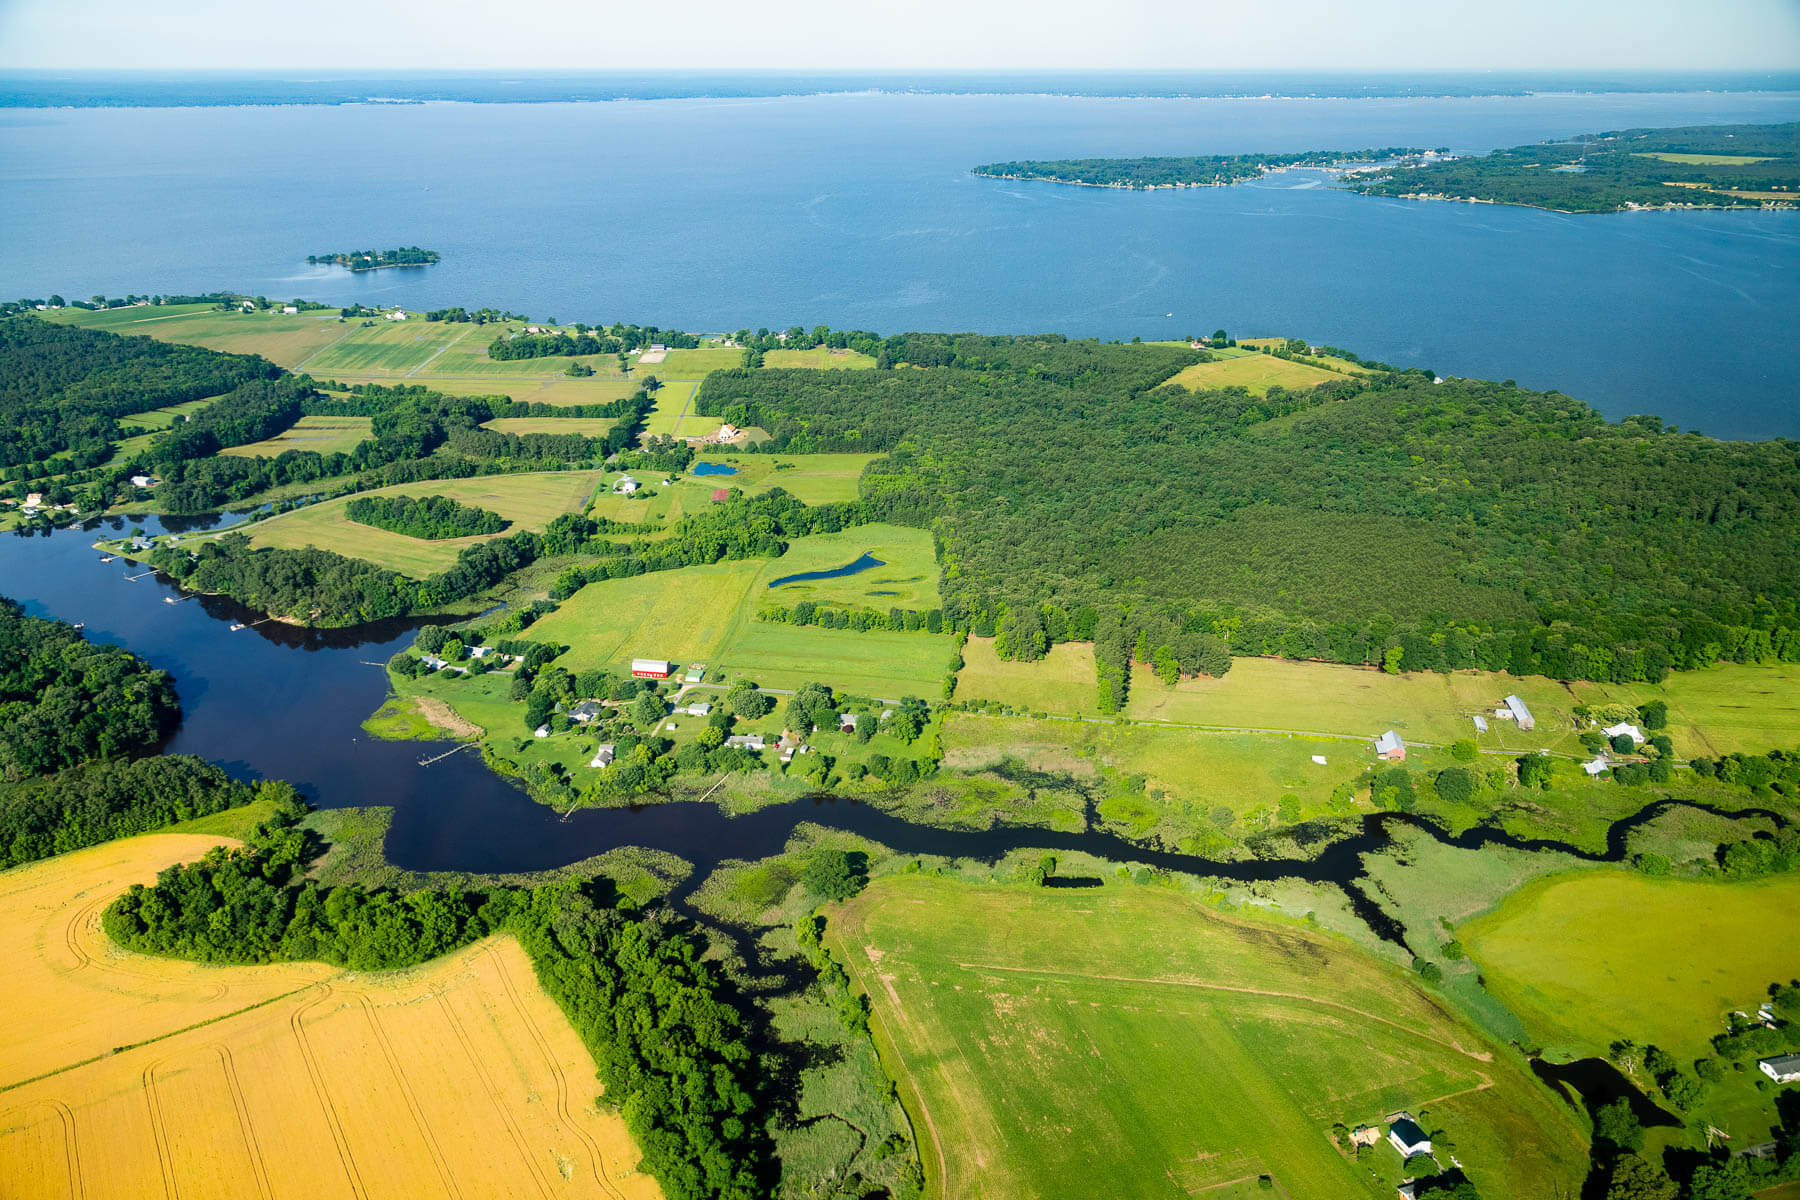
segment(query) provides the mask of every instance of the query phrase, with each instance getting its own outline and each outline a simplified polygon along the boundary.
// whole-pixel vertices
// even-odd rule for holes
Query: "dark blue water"
[[[857,560],[833,569],[799,573],[778,578],[767,586],[772,589],[791,583],[842,577],[857,574],[877,566],[887,565],[882,561],[865,552]]]
[[[704,462],[697,462],[692,466],[691,473],[697,476],[725,476],[737,474],[739,469],[729,465]]]
[[[565,321],[626,319],[704,331],[819,324],[879,330],[1050,331],[1108,337],[1294,333],[1396,363],[1559,388],[1611,415],[1650,411],[1684,427],[1730,436],[1800,435],[1800,363],[1787,346],[1800,300],[1800,213],[1658,213],[1591,216],[1357,197],[1327,188],[1323,176],[1292,171],[1251,186],[1143,194],[975,179],[967,167],[1002,158],[1299,150],[1413,143],[1476,151],[1600,129],[1800,118],[1800,94],[1687,92],[1466,98],[1328,99],[1125,99],[1014,95],[849,95],[578,104],[0,110],[0,294],[239,291],[337,302],[492,305]],[[445,261],[425,271],[349,273],[302,262],[321,248],[402,244],[437,248]]]

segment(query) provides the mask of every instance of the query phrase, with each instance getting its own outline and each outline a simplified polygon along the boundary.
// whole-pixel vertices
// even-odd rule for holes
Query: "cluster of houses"
[[[504,654],[491,647],[483,645],[468,648],[469,659],[478,660],[492,659],[495,664],[505,664],[517,661],[517,656]],[[455,672],[467,674],[468,669],[434,654],[423,654],[420,661],[434,671],[441,671],[449,668]]]
[[[78,515],[79,509],[72,503],[56,505],[46,504],[43,492],[29,492],[22,502],[6,498],[5,503],[9,505],[17,504],[24,516],[33,516],[43,512],[66,512],[72,515]]]

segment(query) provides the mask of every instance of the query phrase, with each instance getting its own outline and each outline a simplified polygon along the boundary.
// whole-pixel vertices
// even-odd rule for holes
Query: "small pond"
[[[738,469],[729,465],[706,462],[697,462],[692,467],[691,474],[698,476],[715,476],[734,475],[738,473]]]
[[[865,552],[857,560],[833,569],[799,573],[778,578],[767,585],[772,589],[791,583],[848,576],[865,571],[874,567],[886,565],[884,561],[880,560]]]

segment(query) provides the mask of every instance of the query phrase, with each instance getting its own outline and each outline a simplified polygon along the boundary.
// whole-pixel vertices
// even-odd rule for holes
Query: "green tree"
[[[1467,804],[1475,792],[1475,777],[1468,769],[1460,767],[1448,767],[1439,772],[1434,781],[1436,791],[1441,799],[1450,804]]]
[[[1389,648],[1383,653],[1382,670],[1391,675],[1401,674],[1401,664],[1404,656],[1402,648],[1397,645]]]
[[[1604,1200],[1678,1200],[1678,1187],[1660,1166],[1647,1161],[1635,1153],[1624,1153],[1614,1162]]]
[[[733,714],[746,720],[754,720],[765,716],[774,705],[773,699],[760,692],[752,681],[739,680],[727,691],[726,704]]]
[[[849,851],[832,848],[818,848],[810,855],[802,874],[802,881],[811,895],[822,900],[845,900],[861,891],[867,882],[867,857],[862,851]]]
[[[667,706],[662,697],[651,691],[645,691],[640,693],[631,706],[632,716],[641,726],[653,727],[663,719],[667,711]]]
[[[1473,738],[1462,738],[1452,743],[1450,750],[1453,757],[1461,762],[1474,762],[1479,756],[1479,746]]]
[[[1642,1149],[1644,1140],[1643,1128],[1627,1100],[1622,1097],[1600,1108],[1594,1115],[1594,1137],[1596,1142],[1602,1142],[1613,1148],[1614,1152],[1635,1152]]]

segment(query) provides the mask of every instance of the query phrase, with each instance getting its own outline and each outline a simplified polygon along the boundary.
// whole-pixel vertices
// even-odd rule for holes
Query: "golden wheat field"
[[[529,959],[511,938],[491,938],[412,970],[361,975],[320,964],[213,968],[124,952],[105,937],[98,916],[114,895],[172,863],[193,859],[220,838],[150,834],[0,873],[0,952],[8,966],[6,1020],[0,1023],[0,1195],[7,1197],[459,1197],[598,1197],[655,1200],[657,1183],[634,1169],[639,1156],[620,1118],[593,1108],[598,1086],[585,1048],[533,975]]]

